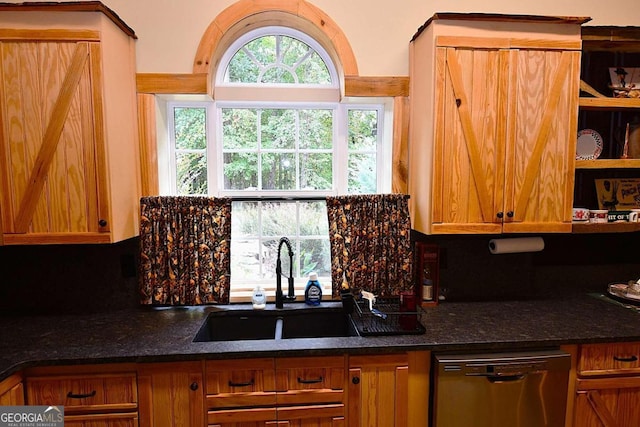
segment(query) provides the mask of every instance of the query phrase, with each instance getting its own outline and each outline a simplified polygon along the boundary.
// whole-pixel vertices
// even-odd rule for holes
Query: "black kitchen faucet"
[[[276,267],[276,285],[277,283],[275,298],[275,304],[277,309],[282,309],[283,307],[284,300],[291,301],[296,300],[294,287],[293,268],[293,256],[294,254],[292,248],[291,243],[287,237],[281,237],[278,247],[278,251]],[[289,259],[288,293],[287,297],[283,295],[281,279],[282,275],[281,256],[281,249],[283,244],[285,243],[288,249]]]

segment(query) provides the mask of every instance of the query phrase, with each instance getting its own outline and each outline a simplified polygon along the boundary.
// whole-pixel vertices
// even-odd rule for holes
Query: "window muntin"
[[[224,76],[224,82],[231,83],[286,84],[313,84],[328,85],[332,83],[331,75],[323,58],[310,46],[304,42],[288,35],[280,34],[260,35],[244,45],[234,54],[229,63]]]

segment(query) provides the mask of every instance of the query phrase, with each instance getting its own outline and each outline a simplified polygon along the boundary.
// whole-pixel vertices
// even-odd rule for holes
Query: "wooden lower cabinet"
[[[24,393],[24,387],[22,381],[23,379],[21,374],[14,374],[0,382],[0,406],[19,406],[25,404]]]
[[[573,417],[573,427],[637,427],[640,423],[640,343],[628,343],[589,344],[579,346]]]
[[[135,366],[122,364],[120,365],[102,365],[64,366],[33,368],[25,371],[26,397],[25,403],[29,405],[41,405],[64,406],[65,426],[70,427],[138,427],[138,392]]]
[[[409,362],[407,354],[399,354],[395,355],[376,355],[354,356],[349,358],[348,411],[349,427],[384,427],[388,426],[401,427],[408,426],[409,409],[408,402],[409,368]]]
[[[204,390],[203,381],[203,362],[198,361],[194,362],[156,363],[142,364],[138,366],[138,386],[140,401],[140,427],[176,427],[180,426],[199,427],[205,426]]]
[[[294,427],[345,427],[345,404],[346,356],[335,356],[276,358],[265,358],[234,360],[207,361],[205,368],[207,420],[210,427],[257,427],[261,426]]]

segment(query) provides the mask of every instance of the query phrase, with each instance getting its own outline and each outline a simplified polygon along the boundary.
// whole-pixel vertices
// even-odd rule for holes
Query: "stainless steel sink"
[[[357,335],[348,314],[340,307],[318,307],[308,308],[304,306],[300,308],[256,310],[250,309],[232,309],[216,311],[210,313],[194,338],[194,342],[219,341],[257,340],[265,340],[303,338],[340,337]]]

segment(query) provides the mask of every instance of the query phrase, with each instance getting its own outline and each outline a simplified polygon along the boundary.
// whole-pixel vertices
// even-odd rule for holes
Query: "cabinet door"
[[[362,356],[351,357],[349,363],[348,408],[348,426],[353,427],[404,427],[408,425],[408,394],[409,381],[408,357],[405,353],[398,355]]]
[[[439,47],[436,51],[436,75],[433,177],[432,231],[438,233],[474,232],[478,233],[570,231],[577,119],[579,52],[537,49],[524,50],[512,48],[510,41],[496,40],[503,48],[486,48]]]
[[[60,41],[56,42],[24,41],[0,42],[2,86],[0,101],[2,108],[3,136],[0,148],[2,203],[2,225],[5,241],[11,244],[11,236],[30,235],[73,235],[79,233],[107,233],[109,228],[107,199],[99,199],[99,194],[105,194],[104,154],[102,120],[95,120],[102,114],[100,78],[101,66],[99,42]]]
[[[203,384],[203,366],[201,362],[182,362],[180,363],[161,363],[140,365],[138,372],[138,379],[140,423],[141,427],[164,427],[185,426],[196,427],[205,425],[204,389]]]
[[[578,380],[574,414],[574,426],[585,427],[637,427],[640,419],[640,377],[620,377],[618,378],[610,378]]]
[[[505,164],[504,232],[570,232],[572,212],[579,89],[580,52],[554,49],[542,45],[532,49],[510,49],[508,122]]]
[[[19,374],[15,374],[0,382],[0,406],[20,406],[25,404],[24,393],[24,388],[22,382],[22,378]]]
[[[497,215],[502,208],[503,202],[505,139],[505,124],[507,120],[508,66],[509,57],[507,52],[495,49],[469,49],[440,47],[436,53],[436,82],[434,124],[434,149],[432,191],[432,229],[433,233],[466,232],[499,233],[502,228],[502,221]]]

